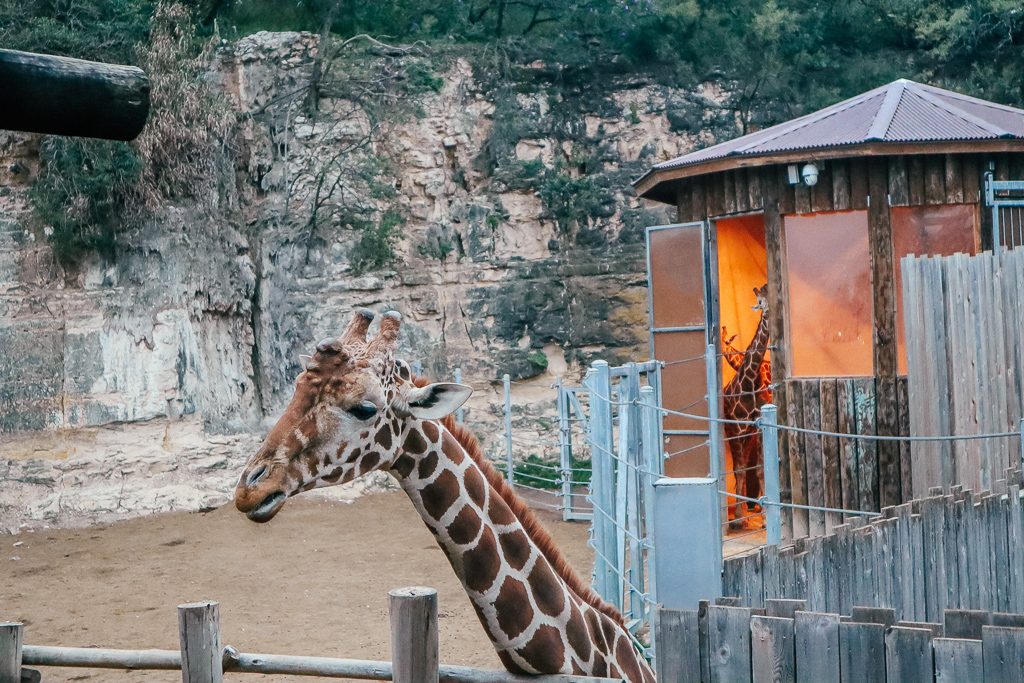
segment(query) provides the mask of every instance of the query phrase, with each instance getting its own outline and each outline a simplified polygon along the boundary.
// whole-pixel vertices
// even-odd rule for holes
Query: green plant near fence
[[[547,460],[536,454],[531,454],[514,465],[514,483],[546,490],[555,490],[560,489],[562,474],[556,470],[559,466],[556,461]],[[570,469],[571,482],[575,486],[588,486],[591,479],[591,459],[573,459]],[[506,463],[497,461],[494,465],[504,473],[508,470]]]

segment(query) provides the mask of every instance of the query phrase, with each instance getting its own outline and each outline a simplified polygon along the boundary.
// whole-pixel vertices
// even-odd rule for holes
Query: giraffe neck
[[[769,337],[767,316],[765,311],[762,311],[758,326],[751,342],[746,349],[738,375],[742,377],[745,382],[749,381],[753,385],[757,385],[760,375],[762,362],[767,350]]]
[[[633,647],[620,623],[591,604],[572,589],[550,558],[553,554],[539,545],[500,493],[488,481],[487,465],[476,460],[447,428],[436,423],[411,421],[403,436],[404,452],[396,459],[392,471],[442,549],[464,587],[487,634],[506,668],[513,673],[573,673],[581,675],[621,676],[633,683],[653,683],[653,674]]]

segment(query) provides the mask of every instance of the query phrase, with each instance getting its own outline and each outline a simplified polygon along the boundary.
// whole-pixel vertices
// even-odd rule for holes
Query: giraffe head
[[[402,318],[396,311],[383,314],[378,335],[368,342],[365,334],[375,314],[366,309],[358,309],[341,337],[322,340],[296,382],[293,398],[256,453],[248,461],[237,483],[234,499],[236,507],[253,521],[266,522],[276,515],[288,497],[313,488],[346,483],[375,469],[387,469],[401,453],[402,437],[408,421],[441,419],[462,405],[473,390],[460,384],[438,383],[416,388],[408,364],[393,357]]]
[[[756,299],[756,303],[752,308],[756,311],[766,312],[768,310],[767,287],[767,283],[753,290]]]

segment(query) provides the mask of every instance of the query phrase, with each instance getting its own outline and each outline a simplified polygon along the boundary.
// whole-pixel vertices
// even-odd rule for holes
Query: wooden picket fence
[[[926,683],[950,681],[960,683],[1010,683],[1024,680],[1024,622],[1024,615],[997,615],[986,612],[948,612],[944,623],[896,622],[894,609],[854,608],[850,617],[827,613],[803,611],[804,601],[771,599],[763,609],[702,603],[697,610],[659,610],[656,617],[657,680],[675,683]]]
[[[994,490],[977,495],[956,485],[947,495],[934,488],[931,496],[902,505],[884,508],[879,518],[849,520],[827,536],[796,540],[788,547],[766,546],[751,554],[724,561],[722,593],[739,597],[750,607],[763,607],[770,598],[805,599],[810,611],[849,614],[854,605],[894,608],[897,619],[920,622],[938,622],[947,608],[1024,613],[1024,511],[1021,500],[1021,470],[1007,471],[1006,478],[995,482]]]
[[[928,435],[993,433],[1017,430],[1024,413],[1024,286],[1024,248],[969,255],[961,254],[943,257],[904,257],[901,262],[908,371],[908,398],[910,433]],[[914,497],[924,496],[931,487],[958,484],[976,490],[990,488],[1006,468],[1020,465],[1021,445],[1016,438],[919,442],[910,445]]]

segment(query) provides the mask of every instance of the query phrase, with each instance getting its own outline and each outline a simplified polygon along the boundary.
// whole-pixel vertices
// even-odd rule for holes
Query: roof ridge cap
[[[875,140],[880,141],[884,140],[887,133],[892,124],[896,112],[910,81],[906,79],[899,79],[887,85],[885,98],[873,120],[865,140],[870,141]]]
[[[951,103],[945,102],[938,98],[935,94],[922,90],[914,93],[929,103],[939,108],[952,115],[960,117],[961,119],[977,126],[1000,138],[1015,138],[1020,137],[1004,129],[999,126],[967,112]]]

